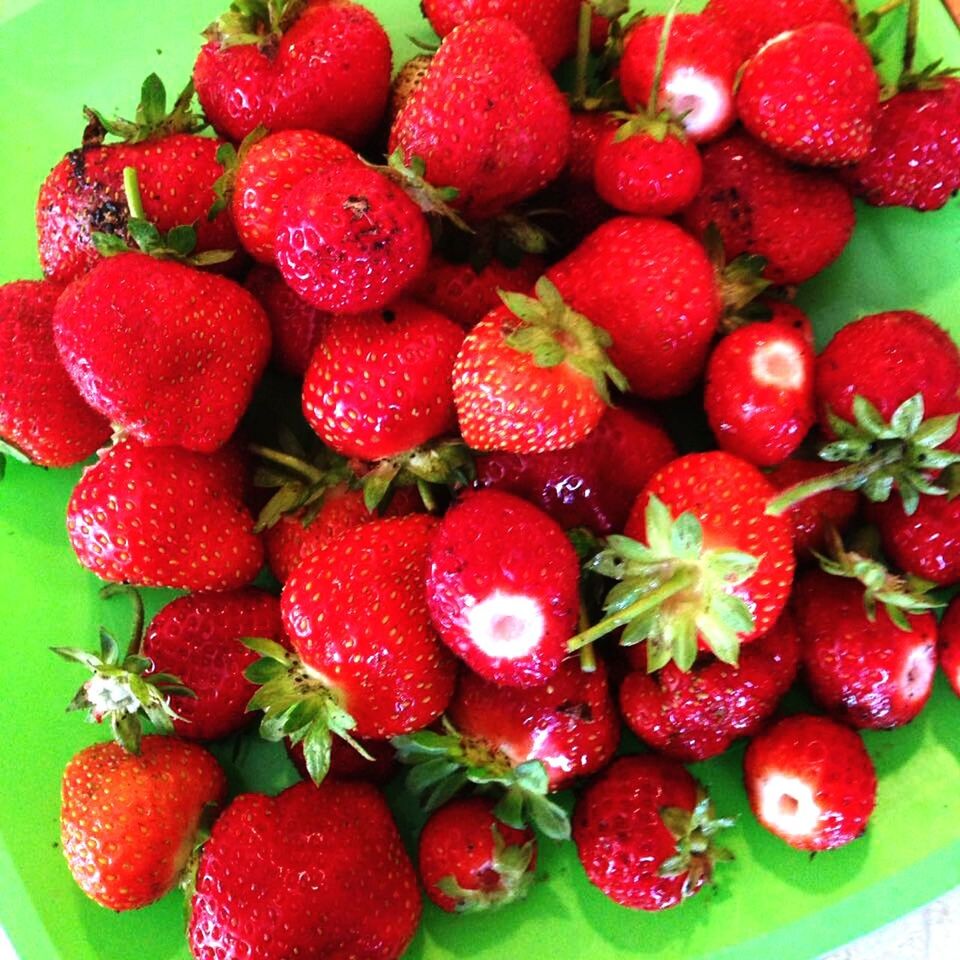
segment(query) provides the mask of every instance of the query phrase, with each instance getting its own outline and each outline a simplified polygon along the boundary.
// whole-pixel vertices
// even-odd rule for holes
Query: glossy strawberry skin
[[[438,639],[430,622],[423,585],[428,543],[437,521],[426,514],[381,520],[348,530],[324,551],[311,556],[297,566],[283,589],[281,603],[285,629],[294,649],[308,669],[322,677],[356,721],[355,736],[383,739],[424,728],[443,712],[453,692],[456,668],[454,659]]]
[[[595,429],[580,443],[566,450],[532,454],[492,453],[475,458],[478,484],[517,495],[538,506],[565,529],[584,527],[601,536],[623,529],[636,496],[657,469],[676,457],[676,450],[670,437],[650,418],[622,408],[609,407]]]
[[[221,803],[226,793],[226,779],[215,759],[200,746],[152,734],[142,739],[140,755],[129,754],[116,742],[97,743],[82,750],[68,763],[62,780],[61,845],[72,875],[85,894],[103,906],[116,911],[136,909],[155,902],[175,887],[192,851],[204,806]]]
[[[466,217],[489,218],[535,193],[561,173],[569,153],[570,113],[563,95],[543,66],[531,40],[516,26],[505,19],[489,18],[460,25],[444,39],[424,79],[409,98],[395,120],[390,136],[390,152],[399,149],[408,162],[419,156],[426,164],[426,179],[435,186],[452,187],[459,191],[453,203]]]
[[[67,534],[81,564],[104,580],[138,585],[193,590],[227,590],[246,585],[255,577],[263,562],[262,544],[253,531],[254,520],[240,499],[239,492],[224,475],[225,461],[172,447],[146,448],[131,439],[113,445],[84,473],[73,492],[67,508]]]
[[[101,259],[90,237],[95,231],[125,236],[128,211],[123,185],[124,167],[136,168],[145,215],[162,233],[180,225],[193,225],[197,232],[197,251],[237,248],[237,238],[230,216],[223,212],[211,221],[207,215],[216,198],[212,187],[223,171],[215,156],[223,141],[184,133],[180,133],[136,144],[113,144],[85,147],[70,152],[55,166],[41,187],[36,211],[40,261],[46,278],[66,284],[90,270]]]
[[[912,516],[906,516],[899,498],[891,497],[887,502],[870,505],[870,515],[879,527],[884,549],[895,565],[908,573],[930,580],[941,586],[952,586],[960,581],[960,499],[943,496],[929,496],[921,495],[917,509]]]
[[[456,423],[451,382],[453,366],[463,338],[463,331],[447,317],[413,301],[401,300],[382,312],[339,318],[325,327],[320,336],[304,380],[303,411],[310,426],[327,445],[346,457],[375,460],[400,454],[454,429]]]
[[[699,889],[699,883],[692,890],[684,891],[686,876],[660,877],[658,871],[661,864],[676,854],[676,841],[663,822],[660,811],[668,806],[692,811],[697,801],[696,781],[678,762],[653,755],[620,757],[583,792],[573,817],[573,839],[588,879],[613,901],[629,908],[658,911],[675,906]]]
[[[617,128],[617,122],[610,114],[602,112],[576,112],[571,115],[571,133],[570,150],[567,166],[563,175],[564,179],[577,185],[593,189],[595,181],[596,155],[601,142],[608,132]]]
[[[377,740],[359,740],[360,745],[373,757],[372,761],[367,759],[344,740],[335,736],[332,741],[330,767],[328,777],[340,780],[360,780],[383,786],[393,777],[397,770],[396,754],[389,742]],[[290,759],[304,780],[311,780],[305,760],[302,741],[292,745],[289,739],[284,739],[284,745]]]
[[[203,111],[219,133],[238,144],[260,124],[271,131],[290,129],[312,129],[360,147],[375,129],[388,99],[391,67],[390,40],[375,16],[361,5],[347,0],[312,0],[279,41],[274,52],[260,49],[256,44],[220,45],[213,40],[203,46],[194,66],[193,78]]]
[[[0,286],[0,344],[5,359],[0,372],[0,438],[16,447],[39,466],[66,467],[84,460],[108,441],[111,430],[107,421],[89,408],[64,370],[54,343],[52,322],[55,305],[64,288],[49,281],[17,281]]]
[[[343,142],[312,130],[283,130],[268,135],[250,146],[244,153],[236,170],[231,197],[231,213],[239,238],[247,252],[262,263],[273,264],[275,257],[274,249],[278,219],[284,198],[296,183],[312,174],[348,163],[358,163],[357,154]]]
[[[468,493],[444,516],[430,542],[426,575],[427,601],[432,621],[445,644],[477,674],[501,685],[525,687],[542,685],[555,673],[566,654],[566,641],[575,633],[579,611],[579,560],[559,525],[536,507],[510,494],[488,490]]]
[[[588,236],[576,250],[546,273],[570,305],[612,336],[611,360],[629,380],[631,391],[642,397],[660,398],[680,395],[690,388],[703,370],[719,316],[720,304],[713,268],[700,243],[668,221],[621,216],[609,221]]]
[[[426,266],[432,245],[427,221],[415,203],[398,186],[372,168],[349,165],[308,176],[290,190],[279,215],[275,245],[277,265],[290,288],[310,304],[332,313],[357,313],[386,307],[421,275]]]
[[[227,736],[244,728],[251,716],[246,713],[246,706],[257,687],[243,676],[244,670],[258,658],[239,641],[245,638],[264,638],[282,642],[279,602],[275,597],[259,589],[248,588],[228,593],[210,593],[180,597],[165,606],[152,620],[143,640],[142,653],[153,661],[153,672],[168,673],[178,677],[197,697],[171,696],[170,705],[180,717],[173,721],[177,735],[189,740],[212,740]]]
[[[625,677],[620,689],[620,709],[629,727],[653,749],[682,762],[693,762],[707,759],[725,752],[737,738],[753,735],[774,711],[796,677],[800,654],[800,645],[792,617],[785,612],[771,630],[742,649],[737,668],[712,658],[696,665],[686,674],[672,662],[653,675],[646,673],[645,651],[638,648],[636,658],[630,656],[635,669]]]
[[[853,31],[836,24],[820,22],[782,34],[767,42],[745,65],[738,87],[736,103],[740,119],[747,131],[782,156],[796,162],[820,166],[837,166],[861,161],[869,149],[879,103],[879,84],[870,52]]]
[[[857,581],[835,577],[821,571],[811,571],[798,582],[792,601],[801,638],[805,678],[817,703],[837,718],[856,728],[891,729],[914,720],[930,697],[936,665],[937,623],[933,613],[907,614],[910,630],[904,631],[894,624],[880,603],[872,621],[865,612],[863,587]]]
[[[502,751],[516,767],[530,760],[541,760],[546,767],[551,792],[563,789],[576,779],[596,773],[609,763],[619,743],[620,723],[609,691],[607,669],[600,661],[595,672],[582,672],[576,659],[567,659],[545,685],[524,689],[505,687],[486,681],[467,670],[460,674],[456,692],[448,710],[448,717],[461,735],[481,741],[495,751]]]
[[[217,960],[224,957],[256,956],[260,960],[282,960],[297,955],[305,957],[353,957],[357,960],[399,960],[415,933],[422,909],[415,874],[382,794],[368,783],[327,780],[320,787],[301,781],[273,798],[258,794],[239,795],[216,823],[201,856],[188,933],[192,955],[197,960]]]
[[[721,448],[759,466],[769,466],[783,461],[795,451],[815,422],[816,416],[813,391],[814,353],[803,333],[776,323],[757,322],[743,327],[724,338],[714,350],[708,362],[704,403],[711,428]]]
[[[66,290],[54,310],[54,337],[65,367],[87,403],[128,434],[151,446],[174,445],[201,452],[213,452],[229,440],[246,408],[270,354],[269,323],[258,303],[245,289],[225,278],[205,273],[174,261],[158,260],[137,252],[107,258]]]
[[[795,168],[743,134],[736,133],[705,148],[703,155],[703,183],[698,195],[684,213],[684,225],[696,236],[703,236],[709,224],[715,223],[722,237],[726,258],[732,259],[743,253],[755,253],[767,259],[764,275],[776,283],[791,284],[805,282],[839,257],[851,237],[855,224],[854,205],[847,188],[827,172]]]
[[[744,779],[750,805],[761,824],[796,849],[810,851],[835,849],[856,839],[864,833],[875,805],[877,780],[872,761],[857,733],[828,718],[799,714],[782,720],[756,737],[747,749],[744,760]],[[796,831],[786,832],[778,823],[784,807],[795,807],[799,813],[807,806],[807,797],[812,816]],[[780,778],[798,782],[804,786],[801,802],[787,789],[777,789],[778,783],[787,786]],[[773,785],[763,789],[773,779]]]
[[[951,687],[956,694],[960,697],[960,612],[960,606],[955,599],[950,605],[940,624],[939,631],[939,654],[940,664]]]

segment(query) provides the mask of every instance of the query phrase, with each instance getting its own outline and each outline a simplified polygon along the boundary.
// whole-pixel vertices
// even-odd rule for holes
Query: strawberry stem
[[[587,0],[582,0],[579,11],[578,24],[578,33],[573,94],[572,99],[574,106],[582,108],[586,99],[587,81],[587,69],[589,57],[593,7]]]
[[[582,672],[587,673],[592,673],[596,671],[597,664],[595,652],[594,648],[592,644],[588,644],[580,648],[579,652],[580,666]],[[578,624],[578,628],[581,632],[589,629],[590,625],[586,605],[581,601],[580,611]]]
[[[131,217],[140,220],[147,220],[142,201],[137,170],[133,167],[125,167],[123,171],[123,182],[125,195]]]
[[[917,50],[917,39],[919,23],[919,0],[908,0],[907,25],[903,59],[904,73],[912,73]]]
[[[658,116],[659,87],[661,82],[672,24],[678,10],[679,0],[673,0],[664,17],[664,22],[659,41],[650,94],[647,107],[647,116],[652,119]]]
[[[321,483],[325,478],[324,473],[297,457],[266,447],[256,444],[250,444],[248,447],[249,451],[266,460],[281,466],[303,477],[312,483]]]
[[[131,630],[130,639],[126,653],[127,657],[139,655],[145,624],[145,611],[142,599],[138,591],[128,584],[109,584],[101,589],[100,594],[101,598],[108,599],[118,595],[124,595],[130,598],[133,609],[133,625]]]

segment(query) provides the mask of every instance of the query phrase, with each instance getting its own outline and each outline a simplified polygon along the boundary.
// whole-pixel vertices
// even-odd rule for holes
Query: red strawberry
[[[70,871],[83,892],[102,906],[118,911],[141,908],[163,897],[176,886],[192,852],[206,806],[223,802],[227,782],[215,759],[200,746],[161,736],[144,737],[139,755],[127,753],[115,742],[93,744],[76,755],[67,765],[62,781],[61,843]]]
[[[703,236],[710,224],[716,224],[728,259],[744,253],[757,254],[766,260],[765,276],[775,283],[791,284],[805,282],[835,260],[844,249],[855,227],[855,211],[848,190],[828,173],[796,169],[743,134],[735,134],[707,147],[703,154],[703,182],[700,192],[684,213],[684,224],[697,236]]]
[[[388,741],[362,740],[357,741],[371,760],[360,753],[345,740],[337,738],[332,741],[329,777],[339,780],[361,780],[383,786],[392,778],[397,768],[396,753]],[[285,745],[289,758],[304,779],[310,779],[302,742],[293,744],[288,740]]]
[[[63,290],[60,285],[44,281],[18,281],[0,286],[0,345],[5,360],[0,371],[0,440],[37,464],[52,467],[70,466],[87,458],[109,440],[110,424],[85,404],[64,370],[54,343],[52,321],[55,305]]]
[[[175,445],[202,452],[213,452],[230,438],[247,406],[269,356],[269,325],[262,309],[247,291],[226,278],[201,272],[183,264],[138,253],[127,253],[107,258],[65,291],[54,312],[54,337],[64,365],[86,401],[125,432],[151,446]]]
[[[534,4],[526,0],[423,0],[422,10],[438,35],[443,38],[461,24],[485,18],[495,17],[512,22],[529,37],[547,69],[552,70],[564,59],[573,54],[576,45],[578,0],[547,0]]]
[[[658,93],[660,104],[678,117],[691,140],[701,142],[716,138],[732,125],[735,119],[733,96],[734,77],[741,61],[736,49],[734,37],[723,27],[703,15],[682,14],[675,17],[671,27]],[[630,109],[640,110],[648,105],[653,85],[657,53],[664,24],[663,15],[643,18],[628,30],[620,67],[620,81],[624,96]]]
[[[794,452],[816,420],[813,391],[814,352],[803,333],[782,324],[758,322],[742,327],[725,337],[715,348],[708,362],[704,403],[711,428],[721,448],[757,465],[766,466],[782,462]]]
[[[869,50],[852,30],[834,23],[818,22],[777,36],[763,45],[747,62],[741,75],[735,105],[745,129],[779,154],[793,161],[820,166],[844,165],[863,159],[869,149],[879,102],[879,83]]]
[[[386,803],[377,789],[366,783],[328,781],[318,788],[306,782],[294,785],[273,798],[258,794],[241,794],[218,820],[201,854],[188,932],[192,956],[198,960],[251,957],[261,960],[287,960],[292,957],[350,957],[359,960],[399,960],[417,929],[422,908],[416,877]]]
[[[769,322],[784,325],[800,333],[812,351],[815,347],[815,337],[811,320],[807,314],[791,302],[772,298],[763,298],[760,302],[762,306],[770,311]]]
[[[241,151],[230,189],[230,209],[240,241],[250,254],[263,263],[273,264],[278,221],[285,197],[299,181],[314,173],[337,168],[344,164],[359,162],[356,153],[341,141],[312,130],[284,130],[268,135]]]
[[[224,475],[224,465],[215,458],[175,448],[148,448],[128,439],[106,450],[95,465],[87,468],[74,490],[67,508],[67,532],[80,563],[106,581],[193,590],[228,590],[248,584],[262,567],[262,545],[253,531],[253,519]]]
[[[566,641],[576,628],[579,611],[579,564],[575,551],[558,524],[526,501],[497,490],[467,493],[444,517],[430,543],[427,570],[427,601],[433,623],[444,642],[477,674],[500,685],[525,687],[542,685],[555,673],[566,653]]]
[[[676,761],[652,755],[619,757],[582,795],[575,810],[573,836],[587,878],[614,902],[630,908],[657,911],[675,906],[712,881],[713,861],[730,858],[726,851],[714,849],[710,838],[719,828],[732,826],[733,820],[714,820],[711,803],[692,776]]]
[[[944,586],[951,586],[960,582],[960,500],[955,497],[921,495],[913,513],[908,515],[902,503],[895,498],[871,506],[871,513],[881,532],[884,550],[896,566],[910,574]]]
[[[412,301],[399,301],[385,311],[338,318],[322,330],[304,381],[303,412],[311,427],[329,447],[347,457],[375,460],[401,454],[454,429],[455,421],[451,381],[452,368],[463,338],[463,331],[446,317]]]
[[[423,213],[401,188],[376,169],[361,165],[346,164],[301,179],[288,193],[277,220],[276,257],[280,271],[291,289],[310,304],[334,313],[357,313],[387,306],[419,277],[427,265],[431,247],[429,227]]]
[[[855,193],[876,206],[906,206],[921,210],[941,209],[960,186],[960,80],[948,78],[925,81],[932,86],[905,90],[881,103],[869,150],[859,163],[843,172]]]
[[[208,28],[205,43],[194,66],[193,77],[202,109],[219,133],[238,143],[260,125],[270,130],[309,129],[336,137],[356,146],[362,145],[376,127],[386,104],[390,85],[391,53],[389,38],[373,13],[351,0],[284,0],[255,8],[246,5],[243,13],[228,12]]]
[[[635,657],[634,671],[628,674],[620,687],[620,709],[630,728],[654,749],[685,763],[702,760],[724,753],[738,737],[753,735],[774,711],[796,676],[800,652],[796,628],[789,614],[785,612],[769,632],[746,646],[741,652],[737,668],[713,659],[698,663],[686,674],[672,662],[653,675],[646,672],[646,656]]]
[[[593,188],[595,183],[596,155],[601,141],[607,132],[617,127],[616,120],[607,112],[576,112],[571,115],[571,132],[570,149],[567,166],[564,172],[564,178],[579,186]]]
[[[960,697],[960,632],[958,626],[960,604],[955,599],[950,605],[940,624],[939,633],[939,654],[940,662],[947,680],[956,694]]]
[[[452,204],[466,216],[481,218],[491,217],[541,189],[562,171],[569,153],[570,113],[562,94],[543,66],[531,40],[514,24],[504,19],[489,18],[462,24],[445,37],[424,78],[397,116],[390,134],[390,151],[399,150],[409,164],[417,156],[425,162],[427,181],[455,188],[459,192]]]
[[[834,849],[845,845],[863,834],[875,806],[877,781],[874,766],[859,734],[825,717],[800,714],[786,718],[756,737],[748,747],[744,760],[744,780],[751,808],[762,825],[790,845],[800,850],[815,851]]]
[[[419,874],[426,893],[437,906],[449,912],[475,912],[498,908],[524,898],[533,880],[536,863],[536,837],[530,829],[517,830],[498,821],[493,812],[494,803],[487,798],[474,797],[454,800],[433,813],[422,829],[418,845]]]
[[[702,246],[685,232],[667,221],[619,216],[598,228],[571,254],[546,273],[569,305],[611,336],[610,360],[623,372],[634,394],[656,398],[680,395],[688,390],[703,370],[720,314],[720,300],[713,268]]]
[[[860,582],[817,570],[807,574],[798,582],[793,598],[807,682],[817,703],[836,717],[857,728],[889,729],[912,721],[930,698],[936,665],[937,622],[932,613],[922,611],[931,604],[922,600],[914,606],[889,606],[884,603],[885,592],[866,589]],[[912,597],[906,596],[902,602],[909,603]]]
[[[153,671],[172,674],[194,693],[196,697],[172,696],[169,703],[178,716],[172,721],[177,734],[187,739],[210,740],[227,736],[243,728],[250,717],[244,709],[257,688],[244,677],[244,671],[257,657],[239,642],[245,637],[264,637],[277,641],[282,640],[278,599],[263,591],[249,588],[229,593],[213,593],[180,597],[165,606],[152,620],[143,640],[141,653],[153,661]]]

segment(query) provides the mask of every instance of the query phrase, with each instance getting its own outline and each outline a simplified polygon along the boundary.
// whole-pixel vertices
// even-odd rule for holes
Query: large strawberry
[[[207,216],[215,201],[214,185],[223,171],[216,157],[223,141],[193,134],[203,124],[188,108],[194,92],[189,85],[177,100],[170,114],[166,113],[166,95],[160,79],[153,73],[144,83],[135,121],[108,121],[92,111],[83,146],[67,154],[53,169],[41,186],[36,213],[40,260],[46,277],[65,284],[89,270],[100,259],[93,235],[98,232],[113,235],[130,246],[133,240],[129,220],[138,215],[130,210],[124,196],[124,169],[133,166],[139,174],[145,216],[164,233],[179,225],[192,224],[196,231],[196,249],[201,252],[236,247],[236,237],[229,215]],[[107,132],[121,138],[119,142],[103,143]]]
[[[43,466],[64,467],[84,460],[108,441],[110,434],[109,423],[85,404],[64,369],[54,343],[52,323],[55,304],[64,290],[60,285],[43,281],[19,281],[0,286],[0,347],[5,358],[0,374],[0,463],[5,452]]]
[[[81,751],[68,763],[62,780],[61,845],[72,875],[85,894],[111,910],[135,910],[158,900],[177,885],[192,853],[206,808],[223,801],[227,782],[215,759],[200,746],[161,736],[144,737],[139,755],[126,752],[115,742],[95,744]]]
[[[539,190],[560,174],[569,152],[570,114],[564,98],[544,67],[531,40],[517,26],[505,19],[489,18],[462,24],[445,37],[423,80],[405,103],[391,129],[390,150],[398,149],[409,164],[417,156],[425,162],[425,177],[432,183],[453,187],[459,192],[453,203],[467,217],[491,217]]]
[[[417,929],[422,908],[415,874],[389,810],[379,791],[367,783],[329,781],[318,788],[309,783],[298,783],[274,797],[247,793],[236,798],[215,824],[199,860],[188,933],[192,955],[197,960],[250,957],[260,960],[288,960],[293,957],[368,960],[399,960]]]
[[[207,456],[172,447],[148,448],[133,440],[122,441],[107,450],[93,466],[87,468],[73,492],[67,510],[67,532],[80,563],[104,580],[139,585],[198,590],[228,590],[247,584],[255,577],[263,562],[262,544],[253,531],[254,520],[240,499],[235,478],[226,476],[228,461],[219,455]]]
[[[270,130],[313,129],[360,147],[375,129],[386,104],[390,84],[391,50],[388,36],[372,12],[350,0],[279,0],[269,3],[246,3],[235,5],[206,30],[207,41],[194,64],[193,76],[201,106],[217,131],[238,143],[260,125]]]

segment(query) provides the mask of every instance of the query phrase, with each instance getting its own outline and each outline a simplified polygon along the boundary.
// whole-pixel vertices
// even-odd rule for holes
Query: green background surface
[[[866,836],[843,850],[811,858],[788,848],[760,828],[749,814],[740,778],[742,748],[694,769],[712,790],[720,812],[742,814],[728,842],[738,859],[721,867],[719,885],[665,915],[636,914],[611,903],[585,881],[572,846],[543,843],[537,882],[527,903],[492,916],[457,918],[428,906],[410,960],[583,957],[598,960],[640,956],[656,960],[807,960],[960,884],[960,704],[939,676],[932,704],[914,724],[896,732],[865,735],[880,775],[879,806]],[[58,778],[69,756],[104,733],[62,713],[81,676],[46,651],[50,644],[91,644],[100,621],[124,629],[124,604],[98,602],[96,579],[76,566],[62,525],[65,505],[79,471],[50,472],[13,464],[0,487],[0,602],[4,626],[0,644],[0,921],[24,960],[167,960],[186,957],[179,893],[146,910],[118,916],[91,904],[73,885],[58,847]],[[83,102],[131,115],[142,76],[156,69],[174,90],[186,79],[203,28],[222,6],[221,0],[0,0],[0,281],[39,276],[32,221],[36,189],[51,166],[80,139]],[[813,316],[821,343],[834,329],[860,314],[895,308],[925,309],[956,335],[960,333],[960,214],[956,201],[939,214],[860,209],[857,234],[840,261],[801,291],[800,301]],[[294,778],[285,758],[272,746],[237,740],[218,749],[236,788],[280,789]],[[413,0],[368,0],[396,41],[396,63],[413,50],[405,35],[430,36]],[[920,62],[943,54],[960,63],[960,42],[938,2],[925,2]],[[410,837],[418,820],[408,802],[396,797],[400,821]],[[885,50],[894,52],[901,11],[880,31]],[[170,595],[148,594],[151,611]]]

